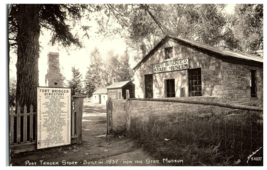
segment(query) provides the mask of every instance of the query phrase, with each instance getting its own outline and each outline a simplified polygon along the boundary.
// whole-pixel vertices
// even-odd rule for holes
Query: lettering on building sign
[[[47,148],[57,146],[67,145],[71,143],[71,131],[70,133],[71,127],[71,89],[65,88],[59,88],[37,87],[37,94],[38,98],[37,107],[38,108],[37,113],[38,120],[37,123],[37,149]]]
[[[182,70],[190,68],[189,67],[189,59],[183,59],[181,60],[176,60],[166,61],[161,63],[155,64],[153,66],[153,73],[157,73],[166,72]]]

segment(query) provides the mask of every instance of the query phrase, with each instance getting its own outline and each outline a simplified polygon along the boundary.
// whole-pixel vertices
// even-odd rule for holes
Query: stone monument
[[[59,53],[57,52],[49,52],[48,55],[48,68],[47,73],[45,77],[45,83],[47,87],[63,87],[63,82],[64,80],[62,74],[60,72],[59,55]]]
[[[63,88],[63,76],[60,72],[59,53],[55,52],[48,52],[48,69],[47,73],[45,77],[45,82],[47,87],[38,87],[37,90],[37,136],[37,149],[40,149],[52,147],[67,145],[71,144],[71,88]]]

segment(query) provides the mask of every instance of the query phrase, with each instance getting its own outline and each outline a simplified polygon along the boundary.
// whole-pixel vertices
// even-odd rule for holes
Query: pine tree
[[[94,82],[95,78],[95,74],[93,72],[92,73],[90,68],[89,67],[88,70],[86,73],[84,82],[85,86],[84,88],[86,92],[88,95],[88,97],[91,97],[93,93],[96,89],[96,83]]]
[[[91,53],[90,58],[90,67],[88,67],[88,71],[86,73],[84,82],[85,86],[85,90],[89,97],[91,97],[93,92],[97,89],[105,86],[105,79],[103,79],[105,75],[105,73],[103,67],[103,61],[99,51],[96,47]]]
[[[72,72],[73,76],[71,80],[68,81],[68,87],[70,87],[72,91],[72,94],[79,93],[82,91],[82,82],[81,78],[82,76],[78,68],[77,70],[75,67],[72,67]]]
[[[130,66],[129,61],[130,57],[128,53],[128,49],[126,49],[124,53],[120,58],[120,61],[119,61],[121,65],[120,73],[119,77],[120,75],[120,81],[128,81],[132,80],[134,74],[133,71]]]
[[[75,38],[70,31],[70,25],[66,24],[67,19],[72,19],[73,23],[77,21],[81,18],[83,13],[88,5],[68,4],[69,5],[57,4],[12,4],[10,9],[10,13],[8,17],[9,31],[9,42],[8,40],[9,47],[15,47],[17,55],[17,79],[16,104],[22,106],[26,105],[29,111],[30,105],[32,104],[35,112],[36,111],[37,101],[37,88],[39,84],[39,73],[38,68],[39,50],[39,43],[40,31],[42,27],[52,31],[51,43],[54,44],[57,42],[62,42],[63,47],[67,47],[73,44],[78,46],[78,48],[82,46],[78,38]]]

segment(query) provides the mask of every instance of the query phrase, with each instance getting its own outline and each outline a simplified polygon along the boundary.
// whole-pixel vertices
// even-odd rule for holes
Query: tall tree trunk
[[[26,4],[24,5],[19,5],[19,9],[18,14],[16,17],[18,23],[17,46],[18,46],[17,51],[17,65],[16,63],[17,71],[17,82],[16,101],[16,105],[20,105],[22,107],[26,106],[29,113],[31,103],[33,106],[33,110],[36,111],[37,103],[37,88],[39,84],[39,73],[38,69],[39,49],[40,26],[39,23],[39,4]]]

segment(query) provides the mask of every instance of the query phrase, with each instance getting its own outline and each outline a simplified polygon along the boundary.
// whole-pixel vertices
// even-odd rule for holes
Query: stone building
[[[63,82],[64,80],[62,74],[60,72],[59,55],[59,53],[55,52],[49,52],[48,55],[48,68],[47,73],[45,77],[45,82],[46,86],[51,87],[63,87]]]
[[[135,98],[176,98],[189,97],[193,100],[206,100],[208,96],[215,99],[211,101],[232,102],[239,104],[244,104],[262,106],[263,102],[263,58],[258,56],[253,56],[225,50],[200,43],[183,39],[166,36],[146,55],[137,64],[134,69]]]
[[[93,103],[106,104],[106,102],[108,98],[107,94],[107,90],[106,88],[103,88],[96,90],[93,94],[91,98],[91,103]]]

